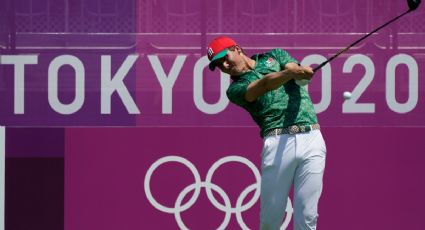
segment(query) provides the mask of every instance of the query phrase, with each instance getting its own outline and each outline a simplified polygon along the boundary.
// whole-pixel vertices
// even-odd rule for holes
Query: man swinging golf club
[[[224,36],[212,40],[208,47],[208,56],[211,62],[209,66],[212,71],[217,67],[223,72],[229,74],[233,80],[227,91],[227,95],[231,102],[247,110],[260,128],[260,135],[264,141],[261,166],[262,175],[261,190],[261,204],[260,221],[261,229],[277,230],[281,226],[287,203],[287,199],[290,188],[294,185],[294,219],[295,229],[299,230],[316,229],[318,215],[317,211],[318,203],[322,190],[322,180],[325,166],[326,148],[311,100],[305,88],[296,84],[296,80],[310,80],[314,73],[311,67],[302,66],[284,50],[276,49],[266,53],[254,55],[250,59],[235,41],[228,37]]]

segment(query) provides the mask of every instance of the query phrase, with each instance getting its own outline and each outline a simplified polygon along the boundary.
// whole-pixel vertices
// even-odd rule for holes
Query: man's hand
[[[285,70],[287,70],[288,74],[295,80],[300,80],[304,79],[309,80],[313,77],[314,73],[312,68],[308,66],[301,66],[295,63],[289,63],[285,65]]]

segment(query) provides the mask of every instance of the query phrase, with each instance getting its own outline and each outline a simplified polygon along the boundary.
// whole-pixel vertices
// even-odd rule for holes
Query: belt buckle
[[[305,126],[306,128],[306,132],[309,132],[313,130],[312,125]]]

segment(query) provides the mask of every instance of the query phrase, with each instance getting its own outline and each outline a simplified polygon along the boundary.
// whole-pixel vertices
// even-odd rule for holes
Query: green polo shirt
[[[290,56],[287,52],[281,49],[274,49],[269,52],[252,56],[251,58],[256,61],[256,65],[254,69],[239,76],[233,77],[233,81],[227,90],[227,96],[231,102],[242,107],[249,112],[251,116],[260,128],[260,136],[264,136],[269,131],[276,128],[284,128],[293,125],[309,125],[318,123],[316,114],[312,102],[306,89],[296,84],[294,80],[291,80],[277,89],[270,91],[259,97],[253,102],[247,102],[244,98],[248,85],[254,81],[262,78],[266,74],[283,70],[285,65],[292,62],[298,63],[295,59]]]

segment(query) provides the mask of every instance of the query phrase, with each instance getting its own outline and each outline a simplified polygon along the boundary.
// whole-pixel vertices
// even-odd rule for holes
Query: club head
[[[412,11],[416,9],[417,9],[421,2],[421,0],[407,0],[410,11]]]

